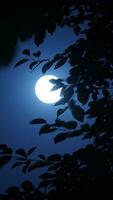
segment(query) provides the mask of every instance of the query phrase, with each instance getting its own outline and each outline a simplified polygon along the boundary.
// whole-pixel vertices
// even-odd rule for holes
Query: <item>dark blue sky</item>
[[[34,46],[33,38],[28,41],[22,43],[18,41],[17,50],[14,58],[10,64],[10,68],[0,71],[0,144],[5,143],[14,148],[14,149],[23,148],[28,149],[33,146],[38,146],[38,153],[43,153],[47,155],[51,153],[68,153],[72,152],[79,147],[84,145],[88,141],[83,141],[79,138],[73,138],[57,144],[53,143],[54,133],[40,136],[38,134],[39,127],[28,124],[32,119],[39,118],[44,118],[51,123],[55,118],[58,107],[40,102],[37,98],[35,94],[35,85],[37,80],[43,75],[40,68],[35,70],[32,72],[28,69],[29,63],[24,64],[17,68],[13,68],[14,64],[19,60],[24,57],[22,54],[22,49],[28,48],[32,51],[38,50],[36,46]],[[51,36],[48,34],[45,41],[43,45],[40,46],[39,50],[42,50],[42,57],[46,58],[51,57],[56,53],[60,53],[69,45],[75,41],[75,36],[69,28],[60,29],[58,28],[55,35]],[[38,178],[38,173],[42,170],[32,172],[27,175],[23,175],[19,169],[13,171],[9,163],[9,165],[0,170],[0,194],[3,190],[3,189],[14,184],[19,185],[23,180],[30,179],[35,183],[37,182]],[[61,69],[58,69],[55,71],[51,69],[46,73],[55,75],[60,78],[65,78],[68,73],[68,64]],[[71,117],[69,112],[63,117],[68,120]]]

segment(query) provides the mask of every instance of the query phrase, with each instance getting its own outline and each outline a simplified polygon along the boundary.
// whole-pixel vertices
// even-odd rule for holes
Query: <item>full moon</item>
[[[53,84],[49,81],[52,79],[59,79],[55,76],[51,75],[44,75],[46,76],[42,76],[36,83],[35,88],[36,97],[37,96],[39,100],[45,103],[52,104],[50,103],[54,103],[60,100],[61,96],[60,97],[61,88],[54,91],[51,91],[51,90],[54,85],[55,84]]]

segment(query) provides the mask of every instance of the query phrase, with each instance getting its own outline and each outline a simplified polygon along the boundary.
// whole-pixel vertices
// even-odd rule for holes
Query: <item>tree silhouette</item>
[[[25,32],[16,32],[16,36],[18,36],[23,40],[35,33],[34,41],[37,47],[43,42],[47,31],[52,34],[54,34],[55,30],[59,25],[61,27],[68,26],[73,29],[74,33],[81,37],[61,53],[57,54],[51,59],[40,59],[41,51],[32,52],[28,49],[23,50],[23,58],[16,63],[14,67],[18,67],[25,62],[30,61],[31,55],[33,58],[28,67],[33,70],[41,64],[43,74],[45,74],[48,70],[54,66],[54,70],[61,68],[65,63],[69,62],[69,76],[64,80],[50,80],[54,85],[53,90],[61,88],[62,99],[55,104],[55,106],[62,106],[57,111],[57,115],[54,123],[50,124],[44,119],[38,118],[33,120],[29,123],[36,125],[42,125],[38,134],[48,134],[55,131],[58,132],[53,141],[57,143],[70,138],[79,136],[83,139],[93,139],[93,143],[70,154],[66,154],[62,155],[58,154],[54,154],[47,157],[44,155],[38,155],[37,159],[32,158],[32,153],[36,150],[36,146],[28,150],[23,149],[19,149],[15,151],[4,144],[0,144],[0,168],[7,164],[10,160],[14,160],[13,169],[21,165],[23,173],[28,173],[39,168],[47,167],[48,171],[40,176],[42,181],[39,185],[35,186],[29,181],[23,182],[20,187],[11,187],[6,191],[7,195],[1,195],[1,199],[51,199],[57,199],[63,197],[68,197],[73,199],[72,195],[79,195],[79,197],[86,194],[93,194],[96,198],[99,193],[113,196],[112,188],[113,182],[113,108],[113,84],[112,80],[113,76],[113,59],[112,55],[113,49],[113,2],[109,0],[107,1],[81,1],[60,1],[60,0],[51,4],[41,4],[36,13],[27,19],[30,24],[34,23],[33,28],[29,29],[26,24],[25,28]],[[66,110],[69,110],[73,117],[74,121],[65,121],[60,119],[60,116],[64,114]],[[89,124],[88,118],[95,119],[93,124]],[[38,22],[40,24],[37,29],[34,29]],[[88,26],[82,26],[87,21]],[[78,123],[81,126],[78,128]],[[40,15],[39,21],[37,20]],[[85,107],[87,104],[87,110]]]

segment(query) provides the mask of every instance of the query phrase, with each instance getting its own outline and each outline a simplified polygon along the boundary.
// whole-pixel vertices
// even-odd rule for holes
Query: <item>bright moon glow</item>
[[[59,79],[55,76],[51,75],[45,75],[47,76],[42,76],[37,82],[35,87],[35,91],[36,95],[39,99],[40,100],[45,103],[48,103],[49,104],[57,102],[59,99],[60,101],[61,95],[60,97],[61,88],[54,91],[51,91],[51,90],[54,85],[55,84],[53,84],[49,81],[52,79]]]

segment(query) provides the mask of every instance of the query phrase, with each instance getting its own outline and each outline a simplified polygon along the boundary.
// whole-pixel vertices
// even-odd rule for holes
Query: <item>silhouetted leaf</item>
[[[29,123],[32,124],[39,124],[46,123],[46,120],[45,120],[41,118],[38,118],[33,120]]]
[[[39,153],[38,157],[43,160],[46,160],[46,157],[44,155],[40,154]]]
[[[30,63],[29,68],[31,69],[39,62],[36,61],[32,61],[34,62]]]
[[[56,130],[56,128],[51,128],[51,125],[46,124],[45,126],[44,124],[43,128],[42,126],[39,132],[39,135],[52,132]]]
[[[62,132],[64,133],[57,134],[54,139],[55,144],[64,140],[68,138],[68,133],[66,132]]]
[[[69,7],[65,6],[63,10],[64,14],[64,16],[69,16],[70,12],[70,11]]]
[[[50,69],[53,64],[53,62],[48,62],[44,64],[42,68],[42,72],[45,74],[47,71],[48,70]]]
[[[77,35],[79,35],[79,34],[81,30],[80,26],[76,26],[74,29],[74,33]]]
[[[90,128],[88,123],[81,125],[82,132],[83,130],[84,132],[89,130],[89,128]]]
[[[78,87],[77,91],[78,101],[79,99],[80,103],[85,104],[87,103],[89,98],[89,94],[90,94],[88,89],[84,88],[83,85],[79,87]]]
[[[74,92],[73,87],[74,86],[71,86],[66,89],[64,89],[63,94],[66,101],[66,102],[70,100],[70,99],[73,95]]]
[[[28,192],[28,193],[33,190],[34,190],[34,184],[33,186],[32,182],[28,181],[24,181],[21,185],[21,187],[23,190]]]
[[[16,197],[14,196],[20,193],[20,192],[19,188],[15,186],[11,187],[10,187],[6,190],[4,191],[10,195],[11,198],[11,196]]]
[[[53,105],[57,106],[60,105],[64,105],[66,102],[64,98],[62,98]]]
[[[24,59],[20,60],[20,61],[16,63],[14,67],[17,67],[22,64],[26,63],[29,59]]]
[[[43,41],[46,35],[46,34],[45,30],[43,30],[39,31],[41,32],[35,33],[34,41],[37,46],[38,48],[39,46]]]
[[[1,168],[5,165],[10,161],[12,157],[10,156],[4,156],[0,157],[0,168]]]
[[[70,132],[68,137],[70,138],[74,137],[81,136],[82,132],[82,130],[78,130]]]
[[[37,147],[32,147],[32,148],[28,150],[27,155],[29,155],[33,153]]]
[[[52,182],[49,180],[45,180],[43,181],[39,184],[38,188],[45,188]]]
[[[29,49],[25,49],[25,51],[24,49],[22,53],[26,55],[30,56],[30,50]]]
[[[27,155],[24,149],[19,149],[14,152],[17,152],[15,153],[24,157],[28,156]]]
[[[30,165],[27,170],[29,172],[33,170],[38,169],[38,168],[47,166],[47,162],[43,159],[42,161],[42,159],[35,162],[35,163]]]
[[[4,152],[6,154],[12,154],[12,150],[13,151],[11,148],[7,148]]]
[[[58,69],[59,68],[66,63],[66,62],[68,58],[66,57],[64,57],[58,61],[54,68],[54,69]]]
[[[41,53],[40,51],[36,51],[38,52],[34,52],[33,55],[33,56],[38,57],[40,57]]]
[[[63,87],[65,85],[63,83],[59,83],[55,85],[54,85],[51,90],[52,91],[54,91],[58,89]]]
[[[60,108],[57,112],[57,117],[58,117],[64,113],[68,108],[67,105],[65,108],[61,109]]]
[[[54,154],[48,157],[48,161],[55,162],[59,161],[61,159],[61,155],[59,154]]]
[[[12,168],[15,168],[23,164],[23,162],[17,162],[13,164]]]
[[[64,127],[68,129],[75,129],[77,125],[77,122],[73,121],[68,121],[67,123],[66,121]]]
[[[64,127],[68,129],[75,129],[77,125],[77,122],[73,121],[69,121],[65,122],[65,121],[58,119],[57,118],[54,125],[58,127]]]
[[[38,164],[37,163],[37,162],[33,164],[28,167],[28,172],[29,172],[38,168],[39,168]]]
[[[55,163],[55,165],[50,166],[48,169],[48,171],[55,171],[61,167],[60,163]]]
[[[56,23],[51,23],[53,24],[48,24],[48,28],[47,26],[48,32],[52,35],[53,34],[56,28]]]
[[[84,120],[84,110],[79,106],[74,104],[73,99],[71,102],[70,100],[69,106],[72,113],[73,117],[79,121],[83,122]]]
[[[0,149],[2,150],[6,150],[7,149],[7,145],[5,144],[0,144]]]
[[[62,54],[56,54],[53,59],[54,63],[55,62],[60,59],[64,57],[63,56]]]
[[[63,80],[59,78],[57,79],[50,79],[50,82],[55,85],[55,84],[58,85],[56,84],[61,84]]]
[[[7,147],[8,146],[4,144],[0,144],[0,154],[12,154],[12,149]]]
[[[58,127],[64,127],[65,125],[65,121],[64,121],[60,119],[56,119],[55,122],[55,124],[54,125]]]
[[[50,173],[45,173],[41,175],[40,174],[40,178],[45,179],[53,178],[54,175]]]
[[[72,163],[72,156],[69,154],[67,153],[63,155],[63,157],[65,164],[69,164],[68,165]]]
[[[109,91],[106,89],[105,88],[102,92],[105,97],[109,97],[110,95]]]

